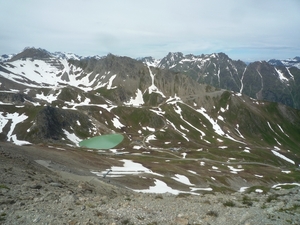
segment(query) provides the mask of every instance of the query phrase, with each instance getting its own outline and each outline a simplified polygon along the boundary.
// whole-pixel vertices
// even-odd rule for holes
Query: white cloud
[[[84,0],[60,1],[56,0],[50,1],[33,0],[29,1],[12,0],[0,2],[0,12],[4,20],[0,20],[0,54],[17,52],[28,46],[42,47],[50,51],[63,51],[72,52],[82,55],[105,55],[109,52],[120,55],[126,55],[131,57],[146,56],[151,55],[157,57],[163,57],[170,51],[180,51],[186,54],[191,53],[197,54],[218,52],[223,51],[233,58],[255,58],[260,57],[264,59],[272,57],[283,58],[296,56],[299,52],[300,31],[297,27],[300,20],[300,1],[296,0],[276,1],[266,0],[262,1],[244,0],[237,1],[231,0],[220,1],[216,0],[207,1],[203,0],[174,1],[168,0],[160,1],[156,0],[150,1],[131,0],[125,1]]]

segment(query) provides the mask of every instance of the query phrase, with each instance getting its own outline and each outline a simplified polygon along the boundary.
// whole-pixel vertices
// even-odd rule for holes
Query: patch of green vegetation
[[[220,100],[219,101],[219,107],[221,107],[226,108],[229,100],[231,96],[231,93],[228,91],[224,91],[222,95],[221,96]]]
[[[272,194],[268,196],[266,200],[267,203],[270,203],[272,201],[276,201],[278,199],[279,195],[277,194]]]
[[[217,192],[225,194],[229,194],[234,192],[235,191],[226,186],[218,186],[210,185],[214,192]],[[228,185],[226,181],[225,182],[226,178],[224,178],[224,181],[223,179],[222,184]],[[219,182],[220,180],[219,178],[215,178],[218,179]]]
[[[59,97],[61,100],[71,102],[72,100],[76,100],[78,96],[78,90],[77,90],[70,88],[62,88]]]
[[[131,201],[132,199],[128,196],[126,196],[124,200],[127,201]]]
[[[223,205],[227,207],[234,207],[236,205],[233,201],[229,200],[223,203]]]
[[[3,221],[5,221],[5,216],[8,215],[4,212],[0,214],[0,222]]]
[[[105,86],[104,88],[100,88],[96,90],[97,92],[98,93],[102,96],[106,98],[111,100],[110,98],[114,90],[115,89],[107,89]]]
[[[155,225],[159,224],[155,221],[153,222],[151,222],[146,225]]]
[[[147,126],[158,129],[163,127],[164,125],[162,118],[155,113],[151,111],[146,108],[123,107],[119,107],[114,109],[114,113],[118,114],[123,120],[127,122],[127,125],[133,126],[137,129],[142,128],[139,126]]]
[[[178,198],[185,198],[191,195],[192,194],[186,193],[180,193],[175,197]]]
[[[298,141],[300,137],[300,127],[294,123],[294,120],[300,116],[298,111],[295,111],[294,109],[286,107],[287,106],[281,106],[277,103],[271,102],[272,103],[265,104],[263,108],[262,107],[262,111],[264,111],[266,115],[265,116],[269,118],[270,121],[273,121],[277,123],[275,124],[270,123],[272,127],[276,132],[278,134],[280,134],[281,139],[283,139],[285,145],[286,145],[293,149],[297,148],[299,145]],[[283,130],[288,136],[288,137],[284,134],[282,132],[277,125],[278,120],[279,122],[280,120],[280,125]]]
[[[299,211],[300,209],[300,204],[296,204],[296,202],[292,207],[287,210],[292,211]]]
[[[246,191],[246,193],[256,192],[257,189],[259,189],[263,191],[265,193],[269,192],[270,188],[265,186],[251,186],[253,187],[249,187]]]
[[[158,141],[157,146],[159,146],[163,148],[166,148],[165,142],[170,142],[171,140],[171,144],[167,145],[171,148],[177,147],[181,147],[185,146],[185,144],[186,140],[177,132],[173,130],[169,130],[168,132],[159,131],[155,133],[155,135]],[[178,142],[181,142],[181,144],[178,144]],[[174,141],[175,139],[176,141],[176,142]]]
[[[293,206],[288,208],[282,208],[277,211],[281,212],[290,213],[290,214],[299,213],[300,211],[300,204],[293,204]]]
[[[4,189],[8,189],[9,191],[10,188],[3,184],[0,184],[0,190],[1,188]]]
[[[214,217],[218,217],[219,213],[218,215],[218,212],[210,210],[210,211],[207,212],[206,215]]]
[[[122,220],[121,223],[123,225],[133,225],[134,223],[129,220],[131,219],[126,218]]]
[[[97,210],[94,212],[96,214],[94,215],[100,218],[104,216],[105,214],[102,212]]]
[[[273,173],[273,178],[271,175],[267,177],[267,176],[265,177],[273,181],[276,181],[278,183],[291,183],[300,182],[300,173],[296,172],[293,172],[288,174],[280,172],[281,173]],[[288,189],[290,185],[280,185],[281,188],[286,188],[283,186],[288,186]]]
[[[211,205],[211,202],[209,200],[205,200],[203,203],[210,205]]]
[[[149,94],[149,92],[145,92],[147,93],[144,93],[143,97],[145,104],[145,105],[154,107],[159,105],[164,100],[162,96],[161,95],[157,93],[153,93]]]
[[[243,204],[248,206],[252,206],[253,205],[253,201],[247,196],[245,196],[247,195],[243,196],[242,203]]]
[[[261,209],[266,209],[267,207],[265,203],[263,203],[261,207]]]
[[[163,196],[161,195],[157,195],[156,194],[155,199],[163,199]]]
[[[256,159],[252,159],[255,161],[253,162],[258,162],[268,164],[275,166],[282,166],[281,161],[285,164],[289,165],[286,161],[282,160],[271,152],[269,149],[265,149],[261,148],[263,149],[255,149],[251,150],[251,154],[254,154],[256,157]]]
[[[282,190],[283,189],[291,189],[297,187],[297,185],[291,185],[293,184],[289,185],[284,185],[280,186]]]
[[[96,208],[96,205],[91,203],[89,203],[88,202],[87,207],[92,208]]]

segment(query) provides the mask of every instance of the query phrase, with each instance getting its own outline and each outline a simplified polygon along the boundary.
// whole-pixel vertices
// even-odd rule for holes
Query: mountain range
[[[170,53],[160,61],[149,57],[135,59],[108,54],[107,56],[81,57],[75,54],[51,53],[43,49],[27,48],[20,53],[13,55],[3,55],[0,64],[0,140],[12,142],[18,145],[36,145],[79,148],[80,141],[99,135],[115,133],[123,134],[124,140],[116,148],[107,150],[89,150],[96,154],[110,154],[118,165],[120,160],[132,160],[154,171],[146,177],[150,183],[158,179],[174,188],[195,193],[207,190],[239,189],[243,187],[268,187],[299,182],[300,147],[300,80],[299,57],[292,60],[276,60],[253,62],[249,64],[231,59],[223,53],[196,56],[179,53]],[[175,177],[183,177],[191,182],[185,183]],[[136,181],[144,179],[131,174]],[[106,170],[99,173],[109,173],[110,167]],[[113,178],[120,181],[125,178]]]
[[[233,60],[223,53],[196,56],[194,55],[184,55],[179,52],[177,53],[169,53],[167,56],[160,60],[156,60],[150,57],[147,57],[140,59],[144,62],[150,65],[163,69],[169,69],[173,71],[186,74],[199,83],[206,84],[219,88],[229,90],[243,94],[259,100],[263,100],[281,103],[295,108],[300,109],[300,69],[300,58],[298,57],[288,60],[280,60],[258,61],[247,64],[239,60]]]

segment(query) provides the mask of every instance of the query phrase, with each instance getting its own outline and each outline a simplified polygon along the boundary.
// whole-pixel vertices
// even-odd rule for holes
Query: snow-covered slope
[[[109,71],[102,75],[90,73],[85,72],[82,68],[70,64],[69,59],[80,60],[80,57],[74,54],[56,53],[51,54],[47,52],[47,55],[42,57],[35,56],[41,54],[40,52],[46,50],[34,49],[34,54],[27,55],[25,54],[20,57],[14,56],[18,59],[13,58],[9,61],[3,62],[0,66],[0,76],[1,76],[13,82],[33,88],[48,87],[56,87],[72,86],[86,91],[99,88],[105,86],[109,89],[113,87],[111,84],[116,75],[112,75],[108,76]]]

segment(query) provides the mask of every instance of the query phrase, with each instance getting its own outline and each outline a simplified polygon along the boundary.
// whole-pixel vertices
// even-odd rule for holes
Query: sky
[[[42,48],[52,52],[71,52],[81,56],[106,55],[110,53],[117,55],[135,58],[139,57],[152,56],[158,59],[162,58],[170,52],[179,52],[197,55],[224,52],[231,58],[245,61],[266,60],[274,58],[279,59],[285,59],[300,56],[300,0],[175,0],[71,0],[8,0],[0,0],[0,55],[20,52],[26,47]]]

